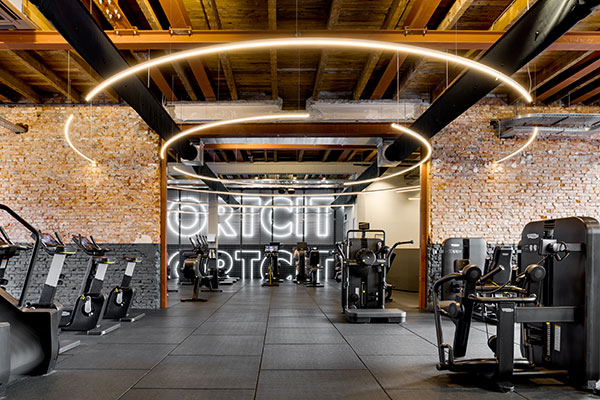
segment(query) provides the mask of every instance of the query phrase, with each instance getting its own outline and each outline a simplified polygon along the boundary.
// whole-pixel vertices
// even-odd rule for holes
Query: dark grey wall
[[[160,268],[160,250],[158,244],[101,244],[111,249],[108,255],[116,261],[115,265],[110,265],[106,274],[103,289],[105,295],[115,286],[121,283],[126,264],[122,257],[127,255],[141,257],[142,262],[137,264],[132,281],[132,286],[136,291],[133,307],[154,309],[160,306],[159,274]],[[62,272],[64,276],[62,284],[57,287],[56,300],[67,308],[72,307],[81,287],[89,256],[79,250],[76,254],[67,258]],[[28,251],[10,259],[5,276],[9,281],[7,291],[15,297],[19,299],[30,255]],[[35,302],[39,298],[51,260],[51,256],[41,249],[38,256],[33,277],[27,297],[27,301]]]

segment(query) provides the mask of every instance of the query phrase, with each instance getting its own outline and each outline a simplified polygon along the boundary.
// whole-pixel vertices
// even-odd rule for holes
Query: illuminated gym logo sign
[[[312,209],[296,208],[292,206],[315,205],[324,205],[329,204],[335,199],[331,197],[323,197],[306,199],[300,198],[293,199],[286,197],[263,198],[259,197],[245,197],[244,204],[256,205],[258,207],[246,207],[238,211],[225,204],[219,204],[218,208],[219,218],[218,230],[219,237],[235,238],[242,234],[243,238],[249,239],[259,237],[255,227],[259,226],[263,234],[272,237],[274,241],[301,239],[308,237],[326,238],[330,236],[333,219],[333,213],[331,209],[325,208],[316,208]],[[175,212],[168,212],[167,225],[171,233],[184,239],[191,237],[197,234],[205,233],[208,223],[208,216],[206,203],[201,203],[197,198],[189,197],[182,197],[181,202],[172,202],[167,209]],[[257,208],[263,206],[269,206],[273,204],[279,206],[290,206],[280,208]],[[241,224],[235,220],[233,216],[240,216],[242,220]],[[186,218],[180,218],[180,215],[191,215]]]

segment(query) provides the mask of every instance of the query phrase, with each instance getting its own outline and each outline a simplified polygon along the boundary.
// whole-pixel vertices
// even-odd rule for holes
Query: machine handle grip
[[[394,252],[394,251],[398,246],[406,244],[412,244],[415,242],[412,240],[408,240],[410,241],[400,241],[395,243],[390,250],[390,251],[387,257],[389,259]]]
[[[480,278],[480,282],[485,282],[491,278],[497,273],[505,270],[505,267],[501,265],[498,265],[498,266],[494,268],[486,274],[484,275]]]

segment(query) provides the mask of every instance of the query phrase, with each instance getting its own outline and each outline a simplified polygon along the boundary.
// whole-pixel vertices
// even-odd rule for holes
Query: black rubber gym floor
[[[70,334],[83,341],[81,346],[59,357],[57,371],[47,377],[13,378],[8,389],[9,399],[28,399],[65,400],[70,399],[109,400],[274,399],[420,399],[570,399],[594,397],[574,389],[552,378],[516,381],[516,393],[504,394],[490,392],[478,386],[483,383],[463,375],[436,371],[437,352],[432,314],[417,310],[415,294],[395,293],[396,302],[387,306],[403,308],[408,314],[406,324],[348,324],[340,313],[340,287],[334,281],[322,288],[307,288],[289,283],[276,287],[261,287],[258,281],[245,281],[223,288],[225,292],[208,294],[209,303],[181,303],[178,298],[190,296],[191,287],[183,286],[179,293],[170,293],[168,310],[151,310],[143,320],[130,324],[124,323],[121,329],[101,338]],[[476,323],[471,336],[472,356],[490,356],[486,343],[494,328]]]

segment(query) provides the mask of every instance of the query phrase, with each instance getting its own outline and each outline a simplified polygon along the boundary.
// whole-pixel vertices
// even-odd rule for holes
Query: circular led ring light
[[[113,75],[96,86],[86,97],[86,101],[90,101],[101,92],[115,83],[123,79],[153,67],[181,60],[220,53],[226,53],[244,50],[272,49],[310,47],[321,49],[326,48],[334,48],[338,49],[347,48],[405,53],[455,63],[478,71],[497,79],[516,90],[528,103],[532,101],[532,97],[524,87],[508,76],[484,64],[459,56],[435,50],[403,44],[380,41],[321,37],[311,38],[291,38],[271,39],[236,42],[203,47],[179,52],[167,55],[135,65]]]
[[[71,114],[68,118],[65,124],[64,131],[65,138],[69,146],[80,156],[85,159],[89,162],[94,166],[96,165],[96,161],[93,159],[85,155],[74,146],[70,139],[69,134],[70,126],[75,115]]]
[[[418,140],[425,146],[427,153],[417,164],[391,174],[374,178],[356,181],[343,182],[343,186],[351,186],[370,183],[390,179],[404,174],[419,167],[430,159],[432,154],[432,148],[428,141],[423,136],[412,130],[404,126],[392,122],[391,127],[409,135]],[[306,187],[301,185],[285,184],[264,184],[253,182],[249,182],[242,180],[224,179],[187,172],[175,166],[174,170],[185,175],[199,179],[217,182],[224,184],[229,184],[246,185],[253,188],[270,187],[281,187],[285,188],[296,187]],[[227,120],[225,121],[218,121],[224,125],[233,123],[237,120]],[[161,150],[161,157],[163,157],[163,151],[166,151],[167,141]],[[269,119],[268,116],[261,116],[253,118]],[[191,129],[198,129],[211,124],[199,126]],[[186,131],[178,135],[184,136],[188,134]],[[171,144],[175,140],[175,137],[170,139]],[[324,185],[321,187],[327,187]],[[329,187],[333,186],[327,185]]]
[[[524,150],[529,146],[531,145],[538,135],[538,127],[535,127],[530,137],[526,143],[521,147],[516,150],[512,153],[496,161],[493,161],[493,163],[500,163],[509,159],[515,156]]]

